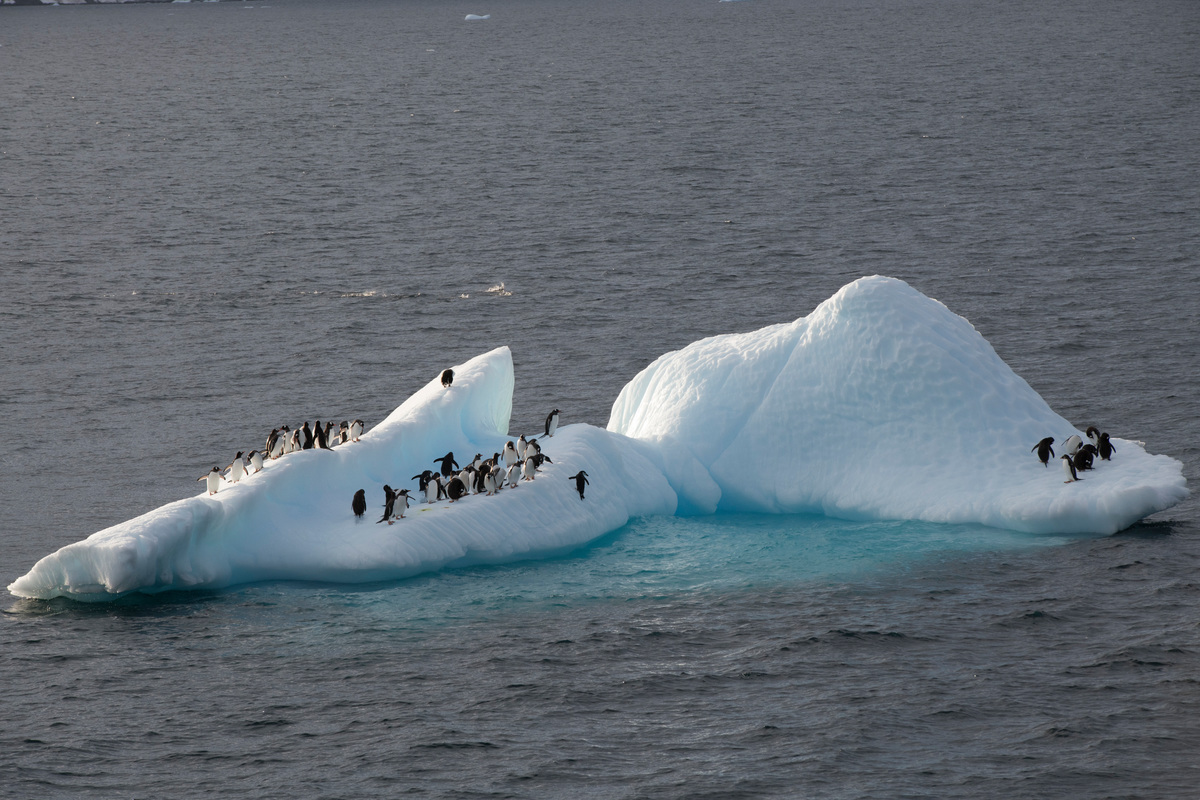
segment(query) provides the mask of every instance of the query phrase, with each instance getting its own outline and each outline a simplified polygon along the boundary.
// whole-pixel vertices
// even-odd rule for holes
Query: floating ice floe
[[[465,16],[465,20],[468,21],[485,20],[490,19],[490,14],[484,15],[468,14]]]
[[[968,321],[899,280],[875,276],[849,283],[805,318],[748,333],[714,336],[660,357],[623,388],[612,410],[608,430],[660,445],[663,469],[690,511],[810,512],[851,519],[905,519],[953,523],[977,523],[1025,532],[1109,534],[1178,503],[1188,495],[1180,461],[1147,453],[1138,442],[1114,439],[1118,453],[1112,462],[1101,461],[1078,482],[1066,486],[1059,462],[1043,467],[1029,448],[1048,435],[1060,441],[1084,431],[1055,413],[1025,381],[1015,374]]]
[[[454,503],[414,504],[395,525],[377,524],[384,484],[415,490],[411,476],[434,467],[433,459],[453,450],[459,463],[502,450],[508,432],[514,383],[511,353],[503,347],[454,367],[455,380],[447,390],[436,377],[356,443],[289,454],[216,494],[187,498],[98,533],[47,556],[7,588],[16,596],[40,598],[112,599],[128,593],[221,587],[268,579],[360,582],[399,578],[446,567],[551,556],[580,547],[637,516],[720,511],[816,512],[849,519],[903,519],[988,525],[1031,532],[1108,534],[1187,497],[1180,461],[1147,453],[1139,443],[1116,438],[1117,456],[1067,485],[1057,463],[1045,468],[1029,449],[1047,435],[1062,441],[1080,430],[1058,415],[1010,369],[967,321],[898,280],[872,276],[849,284],[805,318],[747,333],[712,337],[661,357],[623,387],[606,429],[570,424],[540,443],[552,460],[537,478],[492,497],[474,495]],[[361,522],[350,514],[351,497],[365,488],[371,509]],[[568,477],[583,468],[590,477],[586,500],[581,500]]]

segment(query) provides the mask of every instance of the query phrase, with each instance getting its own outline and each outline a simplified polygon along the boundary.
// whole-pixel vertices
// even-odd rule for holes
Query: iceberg
[[[360,439],[329,450],[309,450],[288,454],[210,497],[207,493],[175,502],[67,546],[46,557],[7,588],[16,596],[47,599],[61,595],[80,600],[110,600],[131,592],[216,588],[263,580],[282,579],[356,583],[399,578],[447,567],[545,557],[573,550],[636,516],[674,514],[677,499],[646,446],[592,425],[566,425],[541,444],[551,460],[534,479],[491,496],[473,495],[455,502],[420,503],[411,476],[435,467],[433,458],[452,450],[463,465],[477,452],[489,455],[502,449],[510,420],[514,373],[511,351],[504,346],[454,367],[454,385],[447,390],[436,377]],[[379,524],[383,484],[414,488],[411,508],[394,525]],[[371,499],[367,517],[357,521],[350,512],[351,497],[361,487]],[[568,476],[584,468],[592,481],[582,501]]]
[[[1188,496],[1180,462],[1167,456],[1147,454],[1139,442],[1116,439],[1117,458],[1101,461],[1077,483],[1065,484],[1061,463],[1043,466],[1029,449],[1047,435],[1061,442],[1082,431],[1054,412],[1026,382],[1014,373],[968,321],[897,279],[875,276],[849,283],[806,317],[749,333],[714,336],[660,357],[625,386],[614,404],[607,429],[658,445],[661,466],[687,510],[819,514],[855,520],[889,519],[952,523],[976,523],[1030,533],[1112,534]]]
[[[1047,435],[1061,442],[1077,431],[1006,365],[970,323],[901,281],[875,276],[850,283],[804,318],[752,332],[711,337],[659,358],[623,387],[606,428],[575,423],[540,441],[551,460],[536,479],[490,497],[473,495],[452,504],[414,501],[405,518],[390,526],[351,516],[350,497],[363,488],[377,516],[384,483],[402,488],[449,449],[464,463],[474,454],[499,452],[508,438],[515,379],[511,352],[504,346],[455,367],[451,388],[436,377],[356,442],[286,455],[210,497],[203,492],[91,535],[42,559],[7,588],[17,597],[109,600],[134,592],[221,588],[247,582],[281,579],[357,583],[401,578],[442,568],[548,557],[576,549],[640,516],[719,512],[816,513],[847,519],[975,523],[1027,532],[1108,535],[1187,497],[1180,461],[1146,453],[1140,443],[1116,438],[1117,457],[1065,485],[1060,465],[1043,466],[1029,448]],[[584,501],[570,477],[582,468],[591,478]]]

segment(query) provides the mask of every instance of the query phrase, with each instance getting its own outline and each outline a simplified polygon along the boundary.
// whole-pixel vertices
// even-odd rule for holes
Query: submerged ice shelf
[[[1028,448],[1047,434],[1062,440],[1077,431],[1004,364],[968,322],[898,280],[872,276],[849,284],[805,318],[753,332],[712,337],[660,357],[621,390],[607,428],[570,424],[543,442],[552,460],[536,480],[491,497],[471,497],[452,505],[414,503],[406,519],[391,526],[353,519],[348,501],[359,487],[376,499],[384,482],[402,487],[447,449],[459,454],[496,453],[507,438],[514,384],[512,354],[504,346],[456,367],[450,390],[435,378],[356,443],[289,454],[211,497],[204,494],[172,503],[49,554],[7,588],[16,596],[105,600],[128,593],[221,587],[259,580],[284,579],[359,582],[399,578],[444,567],[545,557],[577,548],[639,516],[728,511],[821,513],[851,519],[902,519],[987,525],[1029,532],[1107,534],[1179,502],[1188,495],[1180,462],[1119,439],[1117,459],[1101,463],[1078,484],[1063,485],[1061,469],[1043,467]],[[583,468],[592,480],[584,501],[567,478]]]

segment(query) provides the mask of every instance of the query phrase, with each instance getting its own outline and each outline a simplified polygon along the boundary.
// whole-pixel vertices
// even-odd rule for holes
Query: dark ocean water
[[[603,425],[620,387],[655,357],[703,336],[795,319],[862,274],[895,275],[967,318],[1058,413],[1182,459],[1191,487],[1200,486],[1200,7],[1191,2],[688,2],[282,0],[269,2],[0,9],[0,406],[11,434],[0,460],[0,584],[7,585],[46,553],[195,490],[197,475],[260,442],[279,420],[360,417],[374,424],[441,369],[504,343],[512,347],[518,376],[512,431],[532,430],[554,404],[568,421]],[[1200,779],[1200,505],[1193,499],[1114,537],[1035,538],[981,528],[762,516],[639,520],[566,559],[446,572],[378,586],[268,584],[92,605],[8,600],[0,620],[0,782],[9,797],[815,797],[1192,798]]]

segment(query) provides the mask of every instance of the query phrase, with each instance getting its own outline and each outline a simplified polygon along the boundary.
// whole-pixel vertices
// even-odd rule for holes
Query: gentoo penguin
[[[503,450],[503,459],[506,467],[510,468],[515,464],[519,462],[520,458],[512,441],[510,440],[505,443]]]
[[[1086,436],[1093,446],[1098,448],[1100,433],[1099,429],[1094,426],[1089,426],[1086,430]]]
[[[584,491],[585,485],[589,483],[586,471],[580,470],[577,474],[567,479],[574,480],[581,500],[584,500]]]
[[[529,440],[525,453],[525,457],[529,457],[541,453],[541,446],[537,439],[535,438]]]
[[[486,496],[493,496],[498,489],[496,476],[493,471],[490,469],[483,474],[483,488]]]
[[[1067,479],[1065,483],[1073,482],[1078,480],[1076,469],[1072,460],[1071,456],[1065,454],[1061,456],[1064,467],[1065,474],[1067,475]]]
[[[449,388],[453,382],[454,374],[453,370],[448,368],[441,373],[441,383],[444,388]]]
[[[544,435],[547,437],[552,437],[557,429],[559,422],[560,410],[555,407],[546,418]]]
[[[1115,446],[1111,443],[1110,438],[1108,433],[1101,433],[1099,439],[1098,451],[1102,460],[1110,460],[1112,455],[1116,452]]]
[[[345,444],[349,439],[349,425],[348,421],[344,420],[339,423],[338,442],[340,444]]]
[[[517,488],[520,473],[518,463],[511,464],[513,465],[508,466],[505,477],[505,481],[510,488]]]
[[[426,470],[418,475],[413,476],[410,480],[417,480],[419,483],[419,491],[424,493],[429,482],[433,474],[430,470]]]
[[[389,485],[385,484],[383,488],[385,495],[385,503],[383,516],[378,520],[376,524],[387,521],[389,525],[392,524],[391,519],[394,509],[396,494]]]
[[[289,440],[289,445],[286,452],[295,452],[303,449],[302,438],[302,429],[298,429],[293,431]]]
[[[301,447],[304,450],[309,450],[313,448],[314,440],[313,434],[309,426],[308,421],[305,421],[301,430],[303,441]]]
[[[273,460],[278,458],[286,451],[287,445],[287,439],[290,434],[289,428],[285,425],[280,430],[268,450],[269,457]]]
[[[252,450],[247,456],[255,474],[263,469],[263,454],[256,450]]]
[[[352,508],[355,518],[361,519],[365,513],[367,506],[364,489],[360,489],[353,495]]]
[[[529,481],[533,481],[536,473],[536,469],[533,458],[523,460],[522,465],[522,480]]]
[[[316,449],[332,449],[328,443],[328,435],[333,423],[327,423],[324,427],[318,419],[314,424],[314,437]]]
[[[1082,439],[1076,434],[1072,434],[1063,444],[1063,450],[1067,455],[1074,456],[1078,451],[1082,445]]]
[[[487,487],[487,479],[490,473],[490,469],[475,469],[474,474],[474,478],[473,493],[478,494],[485,493],[489,494]]]
[[[429,478],[425,483],[424,494],[426,503],[431,504],[436,502],[441,498],[442,492],[439,475],[431,473]]]
[[[333,421],[328,421],[325,425],[323,433],[320,437],[320,448],[331,450],[333,449],[330,443],[333,424]]]
[[[453,456],[452,450],[444,456],[433,460],[435,462],[440,462],[441,475],[445,478],[449,478],[458,466]]]
[[[543,463],[554,463],[549,456],[539,452],[532,455],[527,460],[533,460],[535,470],[541,470]]]
[[[468,495],[472,493],[472,488],[474,484],[476,472],[472,466],[468,465],[456,476],[462,481],[464,488],[464,495]]]
[[[358,442],[363,432],[364,424],[362,420],[356,419],[350,424],[350,441]]]
[[[246,473],[246,466],[243,460],[243,451],[238,451],[232,463],[226,468],[229,472],[226,477],[230,482],[237,483]]]
[[[404,512],[409,506],[409,490],[403,489],[395,493],[396,508],[399,512],[395,515],[402,520],[405,516]]]
[[[276,444],[280,437],[279,428],[273,428],[267,438],[263,453],[270,457]]]
[[[466,488],[462,480],[457,477],[453,477],[448,483],[446,487],[446,493],[451,503],[455,502],[467,493]]]
[[[521,434],[515,445],[517,455],[520,460],[525,459],[528,446],[528,442],[523,434]]]
[[[1096,448],[1090,443],[1083,446],[1076,454],[1073,460],[1076,467],[1077,471],[1089,470],[1093,469],[1093,461],[1098,452]]]
[[[1038,457],[1044,466],[1048,466],[1048,460],[1055,455],[1051,445],[1055,442],[1054,437],[1046,437],[1034,446],[1030,451],[1037,451]]]
[[[210,472],[198,479],[198,481],[207,481],[207,489],[210,496],[217,493],[219,491],[221,480],[221,470],[215,465]]]

